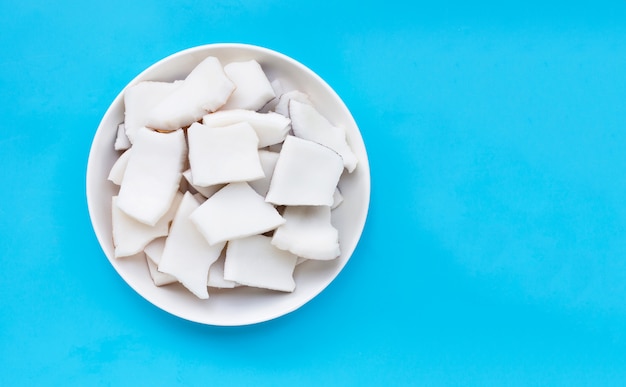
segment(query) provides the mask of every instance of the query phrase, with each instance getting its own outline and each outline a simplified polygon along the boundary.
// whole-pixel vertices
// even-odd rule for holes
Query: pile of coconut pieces
[[[232,288],[243,285],[292,293],[296,286],[293,276],[296,265],[306,259],[331,260],[340,255],[338,232],[331,223],[331,212],[343,199],[337,185],[345,168],[350,174],[357,166],[357,159],[347,143],[345,129],[333,125],[314,107],[306,94],[296,90],[285,91],[280,80],[269,81],[260,64],[254,60],[228,63],[224,67],[216,57],[208,57],[195,67],[185,79],[173,82],[142,81],[128,88],[124,93],[125,118],[118,128],[115,149],[123,152],[110,171],[109,180],[120,186],[118,195],[112,198],[112,228],[116,259],[144,253],[154,283],[158,286],[179,282],[200,299],[209,298],[208,288]]]

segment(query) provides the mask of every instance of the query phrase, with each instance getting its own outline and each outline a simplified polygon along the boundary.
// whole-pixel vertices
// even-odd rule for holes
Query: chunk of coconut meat
[[[333,203],[331,207],[331,210],[333,210],[342,204],[344,199],[343,196],[340,191],[339,188],[336,188],[334,193],[333,196]]]
[[[270,83],[275,95],[275,99],[276,99],[287,91],[285,83],[285,79],[277,78],[271,81],[270,82]]]
[[[235,282],[224,279],[225,250],[224,250],[221,255],[216,262],[211,265],[208,276],[207,281],[208,288],[209,287],[225,289],[228,288],[234,288],[240,285]]]
[[[196,122],[188,128],[189,158],[193,179],[193,185],[200,186],[209,186],[224,183],[254,180],[264,177],[263,170],[259,159],[258,148],[258,138],[253,128],[245,122],[223,127],[208,127]]]
[[[183,131],[179,130],[169,133],[159,133],[143,127],[138,130],[132,152],[127,165],[119,192],[117,205],[125,213],[141,222],[152,226],[156,224],[170,208],[180,183],[187,153],[187,147]]]
[[[298,258],[290,252],[278,249],[271,244],[271,238],[260,235],[255,235],[246,238],[229,241],[226,251],[226,257],[224,269],[224,275],[225,279],[249,286],[287,292],[292,292],[296,286],[293,277],[293,272]]]
[[[207,287],[207,279],[210,267],[219,257],[224,247],[225,242],[209,245],[205,239],[190,220],[190,215],[199,208],[199,204],[191,193],[185,193],[175,217],[169,234],[166,240],[158,270],[162,272],[173,276],[184,286],[200,299],[205,299],[209,298]]]
[[[156,286],[163,286],[178,282],[176,278],[168,274],[158,271],[158,264],[160,263],[162,254],[165,244],[165,238],[157,238],[146,246],[144,250],[145,255],[150,274],[153,281]]]
[[[214,127],[219,127],[231,125],[237,123],[246,122],[253,127],[259,139],[258,147],[261,148],[283,142],[290,129],[290,120],[282,115],[273,112],[265,113],[259,113],[251,110],[236,109],[232,110],[222,110],[205,115],[202,122],[205,126]]]
[[[276,164],[279,156],[279,153],[267,151],[268,150],[260,150],[258,152],[261,165],[265,176],[262,178],[255,180],[249,182],[249,185],[261,196],[265,197],[268,191],[271,180],[274,170]]]
[[[317,143],[292,136],[287,136],[277,161],[266,198],[267,202],[277,205],[320,205],[331,206],[333,202],[333,195],[343,170],[343,161],[337,153],[330,149]]]
[[[263,197],[256,192],[246,183],[232,183],[227,185],[208,199],[196,210],[190,216],[191,221],[195,224],[197,228],[211,245],[266,232],[275,229],[286,221],[271,204],[265,202]]]
[[[121,154],[115,162],[112,167],[108,176],[108,180],[119,186],[122,184],[124,173],[125,173],[132,150],[132,147]]]
[[[289,108],[289,104],[291,100],[294,100],[302,103],[311,104],[310,97],[306,94],[297,90],[293,90],[288,92],[281,95],[277,104],[274,110],[275,112],[284,116],[288,118],[290,117]]]
[[[117,130],[116,139],[114,145],[114,149],[118,151],[122,150],[126,150],[130,148],[132,144],[131,145],[130,141],[127,136],[125,130],[125,124],[121,122],[118,126]]]
[[[246,109],[256,111],[260,109],[268,102],[276,96],[270,82],[259,63],[253,59],[248,61],[236,62],[230,63],[224,66],[224,71],[236,86],[235,90],[222,108],[222,110],[235,109]]]
[[[187,169],[187,170],[183,172],[183,176],[191,187],[205,198],[205,199],[210,197],[216,192],[220,189],[224,187],[224,184],[220,184],[212,185],[205,187],[199,186],[193,184],[193,175],[191,169]]]
[[[150,110],[147,125],[152,128],[166,130],[172,130],[188,126],[202,118],[206,113],[217,110],[226,102],[233,92],[235,85],[226,75],[220,61],[214,57],[207,57],[192,70],[180,87],[175,90]]]
[[[155,239],[164,236],[168,235],[169,225],[173,218],[183,194],[178,193],[175,198],[169,210],[153,227],[140,222],[119,209],[118,205],[119,199],[116,195],[112,199],[112,227],[114,247],[114,256],[117,258],[130,256],[143,251],[147,244]]]
[[[153,108],[182,85],[183,81],[170,82],[142,81],[128,88],[124,93],[125,115],[125,132],[130,142],[134,143],[135,132],[148,124],[150,113]]]
[[[275,97],[265,104],[265,105],[258,111],[262,113],[266,113],[274,110],[279,101],[279,97],[285,92],[285,87],[282,80],[277,78],[271,81],[270,83],[274,92]]]
[[[160,263],[162,255],[165,245],[166,237],[161,237],[154,240],[144,247],[144,252],[147,257],[154,263],[158,265]],[[181,201],[183,195],[181,193]]]
[[[272,238],[272,244],[282,250],[287,250],[296,255],[307,259],[326,260],[330,260],[335,258],[340,255],[338,232],[331,224],[331,209],[327,206],[287,206],[283,214],[285,223],[276,229]]]
[[[344,165],[348,172],[352,172],[356,167],[358,160],[348,144],[346,138],[346,134],[343,128],[332,125],[316,108],[309,104],[292,99],[289,103],[289,116],[292,122],[292,129],[295,136],[321,144],[334,150],[342,157]]]

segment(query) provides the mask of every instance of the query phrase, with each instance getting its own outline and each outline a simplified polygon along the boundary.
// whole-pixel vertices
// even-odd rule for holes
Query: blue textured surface
[[[320,1],[313,3],[270,1],[105,1],[90,6],[82,2],[1,1],[0,5],[0,169],[3,185],[0,195],[0,380],[6,385],[360,385],[621,385],[626,379],[626,28],[626,2],[497,2],[377,3]],[[165,314],[136,295],[116,274],[104,256],[91,229],[85,199],[85,171],[91,139],[106,108],[123,86],[148,65],[183,48],[214,42],[241,42],[265,46],[294,57],[321,75],[342,96],[360,126],[368,149],[372,172],[372,202],[363,239],[345,270],[327,290],[300,310],[277,320],[249,327],[221,328],[196,325]]]

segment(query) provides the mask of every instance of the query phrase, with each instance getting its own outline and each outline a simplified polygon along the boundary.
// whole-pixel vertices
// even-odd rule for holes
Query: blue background
[[[429,2],[285,1],[161,1],[41,2],[5,0],[0,3],[0,199],[0,379],[3,385],[122,385],[134,383],[164,385],[620,385],[626,378],[626,2],[460,1]],[[371,162],[372,196],[368,222],[355,255],[335,282],[318,297],[294,313],[268,323],[236,328],[202,326],[168,315],[142,299],[123,282],[105,258],[91,229],[85,198],[85,171],[91,140],[106,108],[127,82],[152,63],[181,49],[214,42],[241,42],[265,46],[294,57],[321,75],[344,99],[362,130]]]

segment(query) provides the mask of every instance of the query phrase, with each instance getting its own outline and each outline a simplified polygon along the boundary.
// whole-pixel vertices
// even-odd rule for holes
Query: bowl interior
[[[368,210],[370,191],[370,174],[366,150],[359,130],[351,114],[339,96],[318,76],[301,64],[290,58],[274,51],[260,47],[240,44],[212,44],[182,51],[157,62],[133,79],[115,99],[105,114],[96,132],[90,152],[87,170],[87,201],[92,224],[98,240],[105,254],[120,276],[139,294],[157,307],[182,318],[204,324],[219,325],[245,325],[273,319],[299,308],[322,291],[340,272],[352,254],[362,233]],[[157,287],[153,284],[143,255],[118,259],[114,259],[111,224],[111,197],[117,194],[119,188],[107,180],[110,169],[120,153],[113,149],[118,124],[124,121],[123,92],[130,86],[144,80],[161,81],[171,81],[182,79],[201,61],[208,56],[216,56],[224,65],[230,62],[254,59],[260,63],[271,81],[279,77],[287,89],[297,89],[308,94],[317,109],[334,124],[345,128],[348,141],[359,160],[356,170],[351,174],[344,173],[339,186],[345,200],[332,214],[332,223],[339,231],[341,256],[331,261],[307,261],[297,267],[294,276],[297,286],[293,293],[282,293],[245,287],[225,290],[210,289],[210,300],[199,300],[179,284],[162,287]]]

